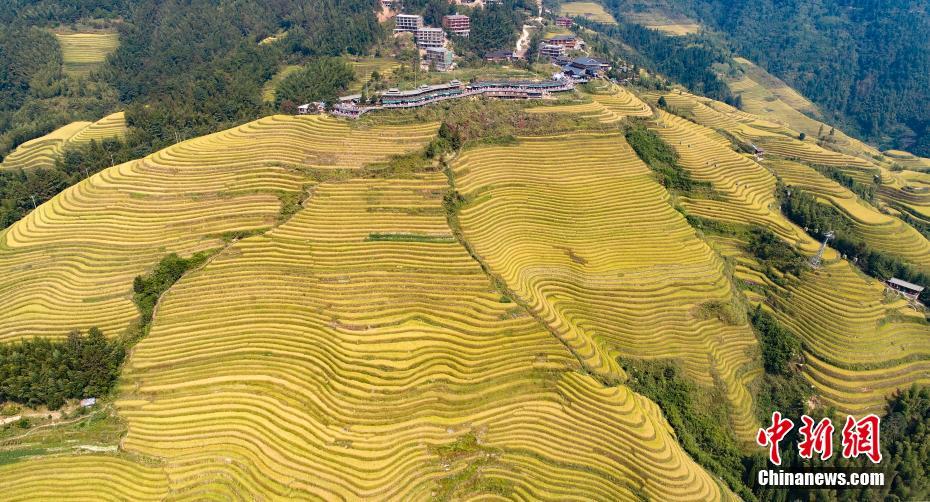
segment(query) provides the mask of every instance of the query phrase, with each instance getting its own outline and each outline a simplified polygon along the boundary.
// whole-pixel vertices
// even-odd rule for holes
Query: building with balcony
[[[442,22],[443,27],[452,34],[457,36],[468,37],[470,32],[470,20],[469,16],[457,14],[452,15],[447,15],[443,17]]]
[[[417,46],[421,48],[438,47],[444,47],[446,40],[445,31],[441,28],[425,27],[416,30],[416,40]]]
[[[398,14],[395,18],[395,26],[394,33],[407,32],[415,33],[423,27],[423,16],[406,14]]]
[[[452,69],[454,52],[453,51],[440,47],[430,47],[426,49],[426,55],[425,59],[431,67],[438,71],[444,72]]]
[[[550,60],[554,60],[564,55],[566,50],[564,46],[560,45],[550,44],[544,42],[540,44],[539,53],[541,57],[546,58]]]
[[[558,35],[542,41],[545,43],[551,45],[557,45],[562,46],[569,50],[581,48],[583,44],[575,35]]]

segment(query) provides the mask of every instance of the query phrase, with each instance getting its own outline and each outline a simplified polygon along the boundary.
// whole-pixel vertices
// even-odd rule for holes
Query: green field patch
[[[442,243],[455,243],[455,238],[451,235],[433,235],[409,233],[370,233],[365,240],[367,242],[385,241],[398,242],[419,242]]]
[[[382,213],[401,214],[413,216],[435,216],[444,214],[443,207],[437,207],[428,206],[404,207],[378,206],[376,207],[368,207],[365,211],[372,213]]]
[[[58,426],[51,422],[44,424],[31,419],[29,428],[23,428],[15,424],[10,424],[0,429],[0,465],[12,463],[25,458],[54,453],[67,453],[106,449],[116,447],[126,430],[125,424],[112,412],[111,408],[105,408],[88,413],[83,409],[77,409],[69,416],[64,417]]]

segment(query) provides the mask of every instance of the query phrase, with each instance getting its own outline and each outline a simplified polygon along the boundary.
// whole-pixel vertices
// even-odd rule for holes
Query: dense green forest
[[[930,157],[930,56],[930,4],[922,0],[606,0],[614,15],[623,20],[623,13],[653,11],[689,16],[722,36],[719,45],[751,60],[782,79],[821,107],[830,121],[840,124],[848,131],[883,146],[903,148]],[[685,38],[712,39],[713,35],[703,34]]]
[[[71,332],[66,340],[59,341],[37,338],[15,343],[0,344],[0,402],[11,401],[31,406],[46,405],[52,410],[62,406],[67,399],[78,399],[105,395],[112,387],[118,377],[120,366],[125,355],[125,348],[119,340],[109,341],[98,328],[91,328],[85,336],[77,331]]]
[[[339,92],[345,89],[355,76],[351,67],[342,58],[317,58],[299,70],[285,78],[277,87],[276,102],[285,112],[296,112],[296,106],[302,103],[317,101],[332,103],[338,98]]]
[[[40,28],[16,24],[7,27],[0,24],[0,160],[19,144],[47,133],[74,120],[97,120],[118,106],[115,90],[95,74],[78,78],[67,76],[62,69],[62,60],[60,48],[53,34]]]
[[[456,5],[446,0],[408,0],[403,2],[403,12],[423,15],[424,24],[431,26],[441,26],[442,16],[457,13],[470,16],[471,30],[469,38],[453,37],[454,51],[467,60],[477,60],[492,51],[514,47],[527,17],[537,9],[533,0],[506,0],[500,4],[490,4],[483,8],[471,8],[467,6]]]
[[[684,85],[693,92],[733,104],[735,99],[725,82],[720,78],[715,70],[715,65],[727,65],[731,58],[729,51],[720,43],[703,35],[692,35],[685,37],[669,37],[655,30],[649,29],[637,24],[620,21],[617,25],[605,25],[578,18],[579,24],[595,31],[602,36],[618,41],[622,41],[620,52],[624,59],[641,66],[650,68]],[[620,7],[608,0],[606,4],[618,19],[622,19]],[[627,47],[634,50],[622,50]]]
[[[884,145],[903,147],[923,155],[930,155],[930,49],[930,5],[922,0],[823,0],[811,1],[789,0],[744,0],[733,2],[710,0],[690,0],[691,8],[698,19],[727,34],[734,49],[786,81],[846,125],[853,125],[855,131]]]
[[[180,140],[201,135],[257,118],[267,112],[261,100],[261,87],[277,70],[282,62],[298,62],[313,57],[363,53],[382,36],[383,30],[374,15],[375,0],[344,0],[253,2],[234,0],[172,0],[166,1],[138,0],[130,20],[120,27],[120,46],[107,65],[108,80],[118,90],[120,102],[131,104],[126,113],[129,124],[145,132],[154,148],[162,147]],[[274,44],[258,44],[261,40],[280,31],[288,31],[283,40]]]

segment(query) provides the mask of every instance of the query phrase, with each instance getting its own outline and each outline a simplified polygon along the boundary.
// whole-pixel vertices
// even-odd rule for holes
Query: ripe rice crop
[[[119,42],[117,33],[54,33],[61,47],[64,70],[69,73],[78,75],[85,74],[106,60],[107,56],[117,48]]]
[[[52,169],[65,147],[81,145],[92,140],[100,141],[111,138],[120,138],[126,133],[126,125],[124,112],[116,112],[94,123],[82,121],[73,122],[58,129],[44,136],[23,143],[7,156],[0,165],[0,169],[32,169],[39,168]]]
[[[744,318],[725,322],[699,313],[729,304],[731,288],[721,262],[670,205],[668,195],[619,134],[576,134],[542,138],[522,138],[517,145],[476,148],[461,155],[453,164],[457,186],[468,201],[460,214],[464,235],[477,254],[551,330],[573,350],[589,371],[614,379],[625,376],[615,361],[616,356],[679,360],[692,378],[706,385],[713,385],[712,374],[720,375],[735,415],[738,433],[746,437],[753,432],[752,399],[746,388],[754,373],[749,353],[756,342]]]
[[[109,168],[68,189],[0,233],[0,341],[35,335],[63,337],[71,330],[99,326],[107,335],[119,335],[139,313],[131,301],[132,280],[172,251],[184,255],[222,246],[224,233],[267,228],[275,224],[281,208],[280,193],[299,191],[311,178],[303,169],[354,169],[423,147],[435,134],[437,124],[361,128],[324,116],[273,116],[222,132],[178,144],[137,161]]]

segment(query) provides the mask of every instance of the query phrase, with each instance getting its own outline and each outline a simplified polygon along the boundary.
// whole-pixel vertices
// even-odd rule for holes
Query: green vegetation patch
[[[213,252],[200,252],[187,259],[182,258],[174,252],[164,257],[150,274],[137,276],[133,282],[133,300],[140,312],[140,330],[142,337],[147,333],[154,314],[155,307],[162,294],[165,292],[189,270],[202,266]]]
[[[281,79],[274,92],[275,103],[286,113],[294,113],[298,105],[309,102],[320,101],[331,103],[336,102],[340,93],[344,92],[355,78],[355,73],[351,66],[342,58],[330,57],[313,59],[305,66],[297,70],[292,70]]]
[[[712,319],[717,319],[725,324],[733,326],[745,324],[746,319],[742,309],[735,301],[727,302],[716,300],[711,300],[698,305],[696,312],[696,317],[703,320]]]
[[[485,493],[491,493],[503,496],[512,493],[512,481],[504,479],[483,476],[482,468],[499,464],[498,458],[502,452],[500,449],[488,447],[481,444],[474,432],[467,432],[448,445],[434,446],[429,448],[430,455],[435,456],[441,465],[455,468],[455,472],[438,480],[438,486],[433,498],[437,500],[451,500],[456,499],[466,494]]]
[[[60,408],[67,399],[79,399],[107,395],[118,378],[120,366],[127,350],[119,339],[108,340],[98,328],[91,328],[86,335],[76,331],[71,332],[65,341],[55,341],[44,338],[35,338],[9,344],[0,344],[0,402],[11,401],[33,407],[45,405],[52,409]]]
[[[617,359],[629,377],[627,384],[632,390],[645,396],[660,406],[666,418],[673,428],[680,444],[696,461],[719,476],[739,495],[746,500],[756,500],[742,481],[744,455],[737,440],[728,426],[728,408],[720,404],[727,402],[718,389],[699,387],[688,379],[673,362],[638,361],[627,359]]]
[[[385,241],[400,242],[430,242],[451,243],[455,242],[455,238],[450,235],[432,235],[408,233],[370,233],[365,240],[367,242]]]
[[[25,429],[13,424],[8,425],[0,430],[0,465],[11,463],[25,458],[42,455],[68,453],[78,453],[84,451],[98,451],[115,450],[126,430],[125,424],[116,416],[111,407],[99,409],[78,408],[68,415],[61,417],[62,422],[36,425]]]
[[[614,17],[607,12],[600,4],[593,2],[570,2],[561,4],[560,9],[560,13],[565,16],[572,17],[583,17],[592,21],[610,24],[616,24]]]
[[[922,302],[930,302],[930,275],[920,271],[902,259],[890,254],[871,248],[859,234],[849,219],[832,206],[819,202],[815,196],[796,188],[792,188],[790,197],[783,197],[782,210],[790,220],[809,231],[815,237],[822,240],[828,231],[833,231],[835,236],[830,244],[867,274],[883,281],[894,277],[920,285],[926,288],[920,296]]]
[[[783,273],[790,273],[796,276],[800,275],[807,265],[807,259],[792,246],[767,229],[757,227],[750,230],[747,250],[762,263]]]
[[[764,423],[770,419],[772,411],[779,410],[786,416],[798,417],[805,412],[807,402],[811,394],[810,385],[801,373],[801,365],[803,361],[802,342],[798,336],[783,326],[769,313],[757,306],[750,316],[751,323],[758,338],[761,351],[764,373],[759,383],[756,402],[759,418]]]
[[[689,172],[680,166],[678,162],[679,158],[677,152],[654,132],[648,129],[642,121],[631,121],[626,127],[624,132],[627,141],[637,154],[656,174],[658,181],[671,192],[694,198],[710,198],[715,194],[711,184],[712,183],[692,180]]]

